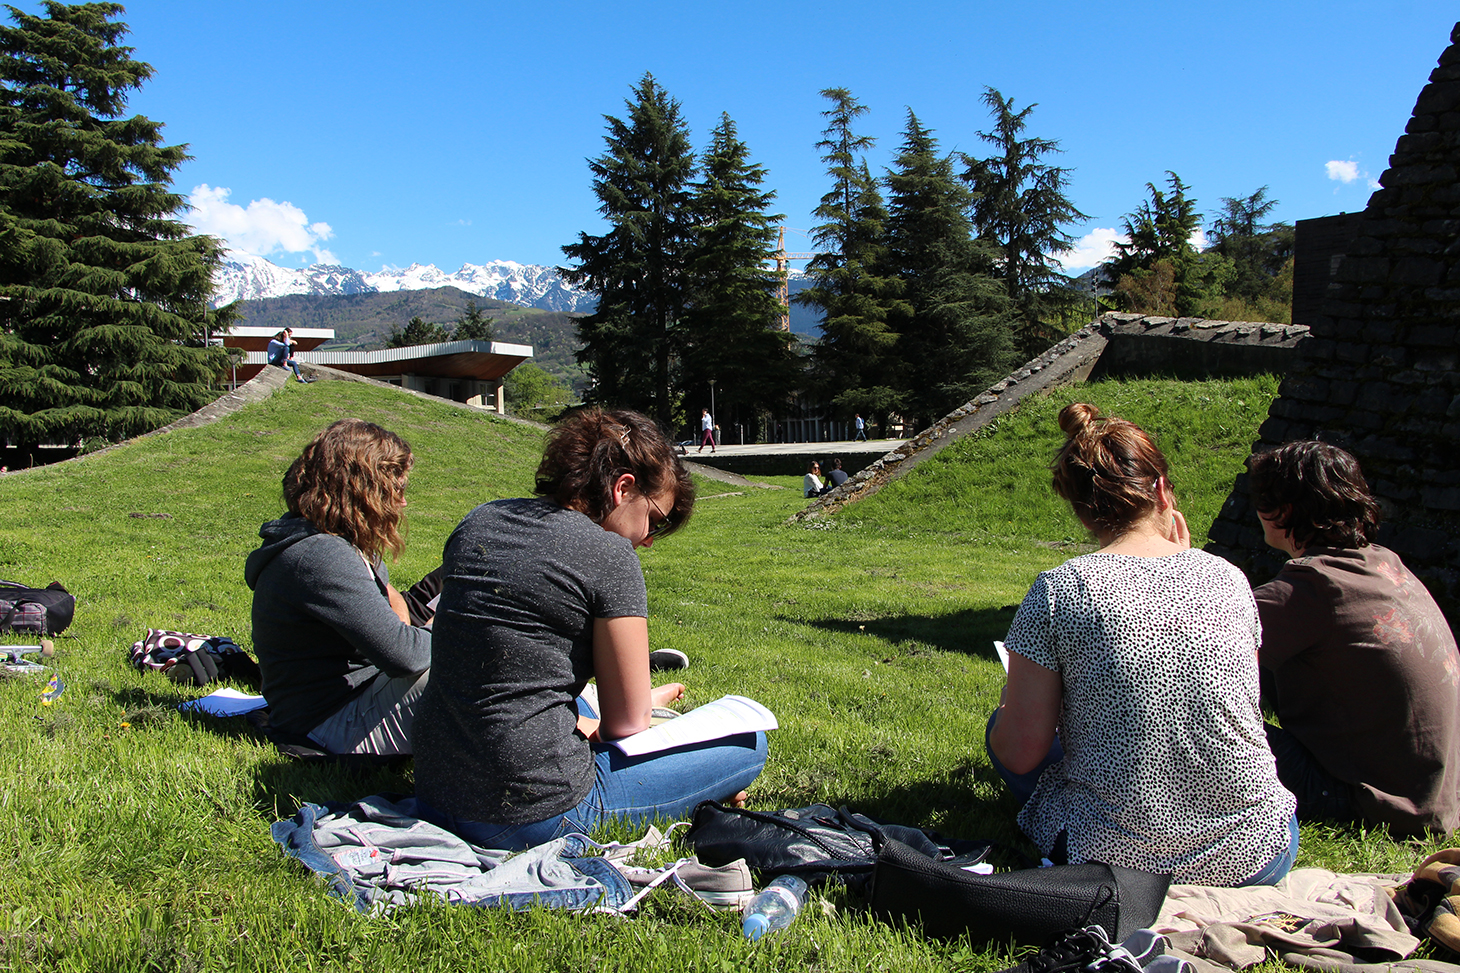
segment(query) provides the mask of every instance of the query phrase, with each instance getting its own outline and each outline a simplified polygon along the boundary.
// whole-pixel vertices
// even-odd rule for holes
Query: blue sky
[[[681,2],[385,3],[368,0],[133,0],[124,16],[136,54],[157,72],[131,100],[130,109],[164,123],[167,141],[189,143],[193,157],[176,175],[175,189],[193,198],[198,227],[287,267],[331,261],[368,271],[430,262],[445,270],[496,259],[560,265],[561,246],[602,227],[585,160],[603,152],[604,114],[622,115],[630,86],[648,70],[680,102],[698,150],[723,110],[735,120],[792,230],[808,230],[828,182],[815,145],[824,126],[822,88],[847,87],[869,108],[860,131],[879,140],[868,161],[880,173],[895,155],[910,107],[948,150],[978,153],[989,118],[979,96],[991,85],[1021,106],[1036,101],[1028,132],[1061,141],[1073,201],[1091,220],[1070,230],[1087,245],[1066,263],[1085,267],[1153,182],[1176,170],[1209,216],[1223,197],[1246,195],[1264,184],[1280,203],[1274,217],[1288,221],[1362,209],[1456,20],[1455,4],[1436,0],[1044,3]],[[787,248],[810,250],[808,237],[792,231]]]

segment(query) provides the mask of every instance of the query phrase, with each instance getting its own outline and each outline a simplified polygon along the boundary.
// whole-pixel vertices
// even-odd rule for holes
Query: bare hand
[[[651,704],[656,707],[667,706],[669,702],[683,698],[685,691],[684,685],[679,683],[671,683],[651,689]]]
[[[404,624],[410,625],[409,611],[404,598],[398,590],[387,584],[386,591],[387,598],[391,608]]]
[[[1191,544],[1190,531],[1184,516],[1179,510],[1173,510],[1170,531],[1168,535],[1168,539],[1183,549],[1190,548]]]

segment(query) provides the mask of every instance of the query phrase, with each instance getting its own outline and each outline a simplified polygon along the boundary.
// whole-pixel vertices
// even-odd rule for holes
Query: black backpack
[[[58,582],[53,582],[45,589],[35,589],[16,582],[0,580],[0,633],[17,633],[43,635],[55,635],[64,631],[72,622],[75,610],[75,598]]]

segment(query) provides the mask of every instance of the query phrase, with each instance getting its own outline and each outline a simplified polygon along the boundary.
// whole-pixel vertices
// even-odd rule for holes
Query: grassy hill
[[[249,593],[240,576],[260,523],[281,512],[280,476],[305,442],[330,418],[357,414],[403,434],[418,455],[409,490],[410,543],[392,578],[406,584],[433,567],[451,527],[477,502],[529,491],[541,438],[533,429],[360,384],[295,385],[212,426],[147,439],[86,460],[0,477],[0,576],[41,584],[60,579],[78,596],[78,615],[53,662],[68,688],[52,707],[39,706],[39,679],[0,679],[0,733],[7,742],[0,834],[13,859],[0,877],[0,967],[57,970],[631,970],[635,973],[742,970],[1001,970],[1014,962],[1007,950],[936,942],[873,922],[846,891],[831,891],[787,932],[752,946],[740,938],[736,916],[707,914],[669,889],[652,895],[638,918],[512,913],[431,904],[365,918],[325,895],[324,888],[269,840],[268,824],[311,803],[412,790],[411,768],[364,772],[289,764],[242,721],[182,715],[175,707],[200,692],[130,668],[125,651],[149,626],[230,635],[249,648]],[[684,674],[690,705],[742,691],[778,713],[768,768],[751,790],[752,807],[767,810],[824,801],[957,836],[998,839],[1004,866],[1030,850],[1013,825],[1013,806],[982,752],[982,728],[1003,680],[991,647],[1035,573],[1064,559],[1073,530],[1046,494],[1048,461],[1060,439],[1046,417],[1066,400],[1114,396],[1131,415],[1166,423],[1157,437],[1182,458],[1172,479],[1194,523],[1224,497],[1230,481],[1195,471],[1241,462],[1272,389],[1271,382],[1181,388],[1159,382],[1100,386],[1050,395],[832,521],[786,526],[786,517],[802,505],[797,477],[771,481],[783,490],[734,490],[706,481],[690,527],[643,553],[654,645],[685,650],[694,662]],[[1433,843],[1394,844],[1372,830],[1304,826],[1300,864],[1392,872],[1412,867]],[[994,496],[1005,481],[1023,485],[1013,500]]]
[[[462,317],[471,300],[493,321],[498,340],[533,345],[535,362],[550,374],[575,387],[583,384],[586,375],[573,356],[579,346],[574,323],[579,315],[535,309],[473,295],[451,286],[436,289],[353,295],[293,295],[243,303],[240,325],[281,329],[287,326],[335,329],[336,337],[321,347],[325,350],[370,350],[383,347],[393,327],[402,329],[411,318],[419,316],[427,322],[451,325]]]

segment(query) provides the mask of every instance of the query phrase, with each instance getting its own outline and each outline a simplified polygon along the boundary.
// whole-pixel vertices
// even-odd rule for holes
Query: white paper
[[[1010,660],[1008,651],[1004,642],[998,640],[994,640],[993,644],[999,659],[1006,673],[1009,671]]]
[[[757,702],[744,696],[728,695],[637,734],[610,742],[628,756],[635,756],[713,740],[736,734],[777,729],[778,723],[773,713]]]
[[[265,707],[267,703],[263,696],[248,695],[230,688],[222,688],[210,694],[183,704],[178,708],[182,710],[194,710],[221,717],[240,715]]]

